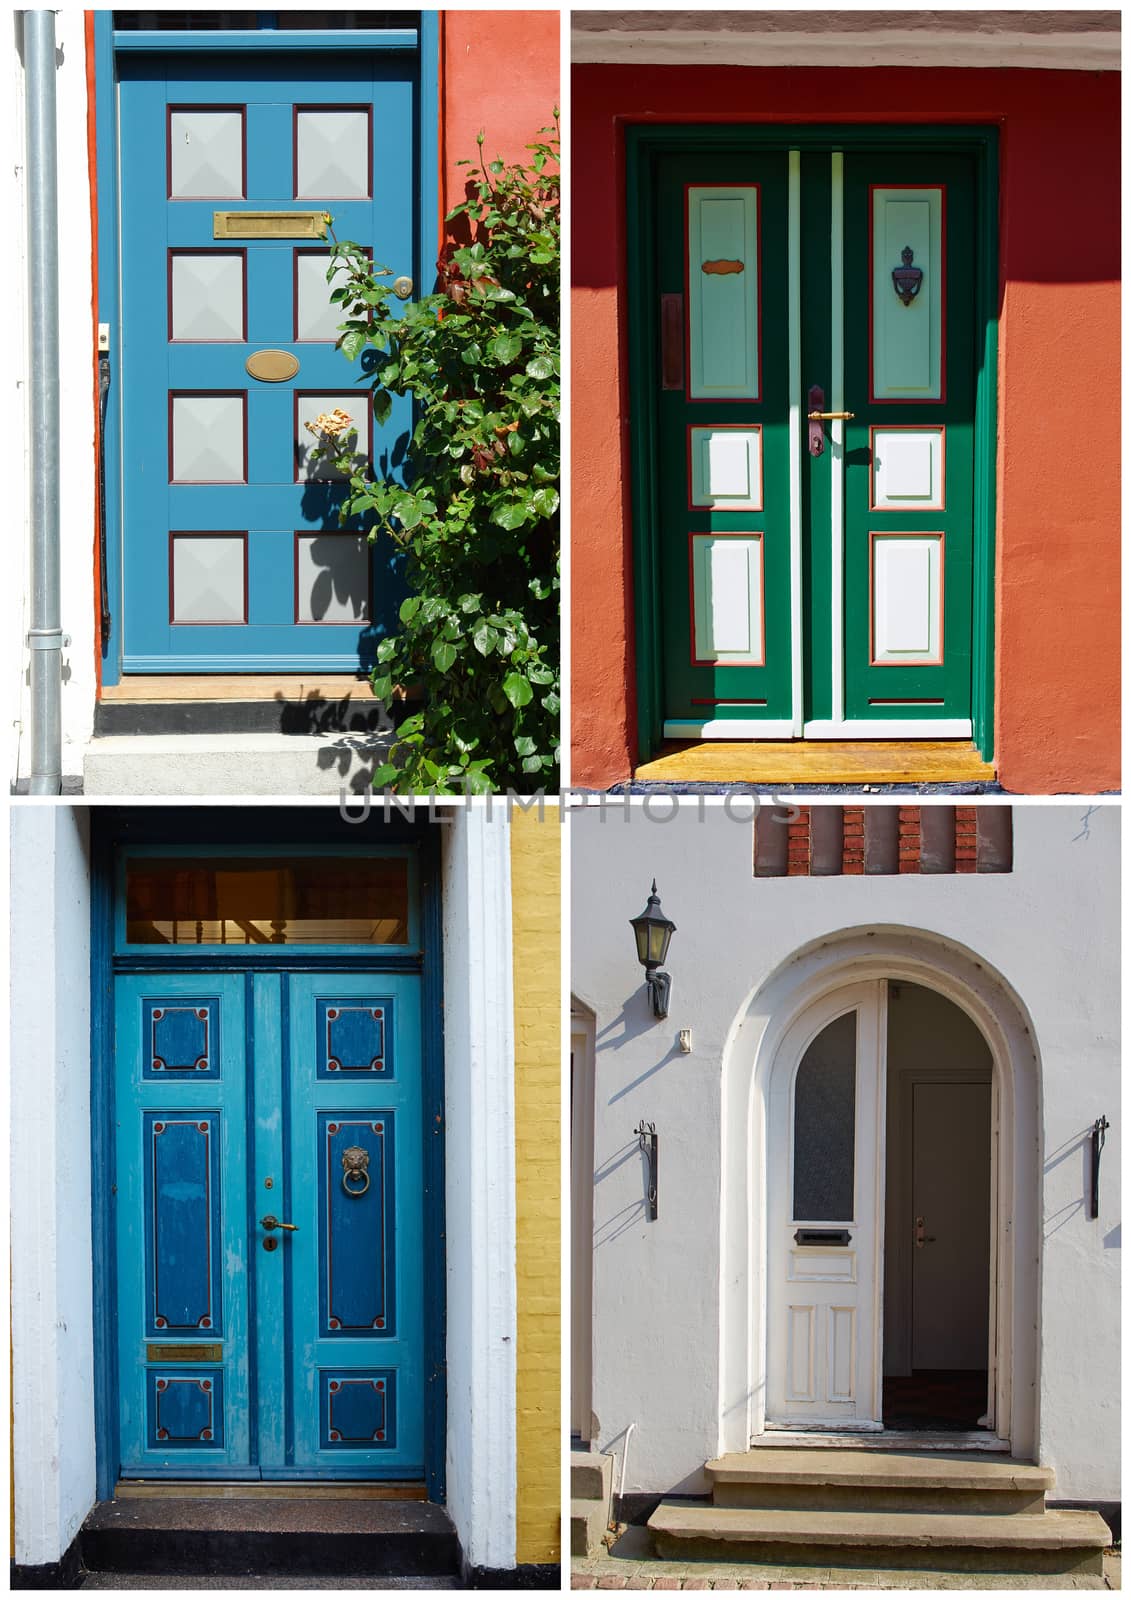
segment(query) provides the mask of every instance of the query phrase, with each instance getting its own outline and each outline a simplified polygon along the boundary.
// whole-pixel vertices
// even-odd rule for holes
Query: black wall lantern
[[[658,970],[666,960],[671,937],[676,925],[663,914],[654,879],[651,892],[644,911],[630,921],[636,940],[638,959],[645,968],[653,1015],[658,1019],[667,1018],[671,979],[668,973]]]

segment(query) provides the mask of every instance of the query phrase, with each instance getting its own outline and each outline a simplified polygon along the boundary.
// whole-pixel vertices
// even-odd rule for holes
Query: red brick
[[[615,1589],[617,1590],[627,1588],[628,1581],[627,1577],[621,1576],[605,1576],[598,1578],[596,1587],[601,1590]]]
[[[675,1577],[659,1577],[654,1580],[653,1588],[657,1590],[677,1590],[680,1588],[681,1580]]]
[[[589,1574],[576,1574],[571,1577],[571,1588],[576,1589],[595,1589],[597,1585],[597,1579],[595,1575]]]

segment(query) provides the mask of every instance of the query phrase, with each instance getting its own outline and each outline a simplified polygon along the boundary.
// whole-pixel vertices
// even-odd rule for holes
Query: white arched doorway
[[[887,1010],[891,994],[907,984],[957,1012],[982,1051],[982,1066],[964,1076],[986,1080],[986,1297],[981,1314],[987,1337],[986,1410],[956,1442],[1033,1454],[1036,1444],[1039,1217],[1039,1062],[1026,1011],[1003,978],[967,949],[920,930],[888,927],[840,932],[799,951],[750,996],[733,1023],[724,1058],[720,1451],[743,1451],[769,1429],[884,1435],[882,1388],[884,1332],[899,1337],[899,1317],[884,1314],[884,1185],[899,1181],[898,1172],[885,1174]],[[829,1049],[853,1054],[854,1200],[851,1218],[832,1214],[850,1205],[832,1193],[804,1201],[794,1187],[794,1120],[801,1067]],[[835,1148],[821,1153],[822,1172],[835,1174],[838,1157]],[[824,1214],[798,1219],[795,1202]],[[839,1351],[828,1329],[842,1332]],[[820,1370],[807,1371],[816,1350]]]

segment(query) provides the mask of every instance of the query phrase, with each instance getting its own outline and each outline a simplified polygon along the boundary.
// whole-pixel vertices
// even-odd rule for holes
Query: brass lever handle
[[[855,413],[850,411],[830,411],[812,410],[807,413],[807,420],[843,420],[855,418]]]
[[[922,1248],[927,1243],[936,1242],[936,1236],[929,1236],[925,1234],[925,1219],[922,1215],[915,1218],[915,1244],[917,1248]]]
[[[271,1231],[277,1228],[288,1231],[299,1231],[298,1225],[283,1221],[277,1218],[273,1214],[269,1214],[261,1219],[261,1225],[266,1231]]]

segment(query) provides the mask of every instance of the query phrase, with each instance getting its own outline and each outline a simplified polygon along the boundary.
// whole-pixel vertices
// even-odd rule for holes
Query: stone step
[[[570,1457],[570,1492],[573,1499],[598,1500],[608,1505],[611,1498],[613,1459],[611,1455],[593,1451],[572,1451]]]
[[[207,1576],[243,1575],[333,1576],[366,1573],[376,1576],[447,1577],[458,1573],[459,1547],[454,1527],[442,1507],[418,1500],[306,1499],[238,1499],[171,1496],[121,1499],[98,1503],[85,1521],[79,1538],[82,1562],[87,1571],[134,1574],[188,1571]]]
[[[602,1548],[602,1539],[608,1528],[609,1512],[607,1504],[600,1501],[587,1499],[572,1499],[570,1508],[571,1556],[587,1558],[600,1553]]]
[[[845,1511],[1040,1514],[1056,1479],[1051,1469],[1006,1457],[973,1453],[905,1452],[760,1448],[725,1456],[705,1464],[715,1504],[764,1509],[786,1508]]]
[[[1028,1514],[929,1514],[725,1507],[702,1502],[664,1500],[648,1521],[656,1549],[663,1558],[813,1566],[823,1564],[841,1568],[945,1569],[962,1572],[1103,1575],[1103,1552],[1111,1538],[1104,1520],[1092,1512],[1063,1511]]]

